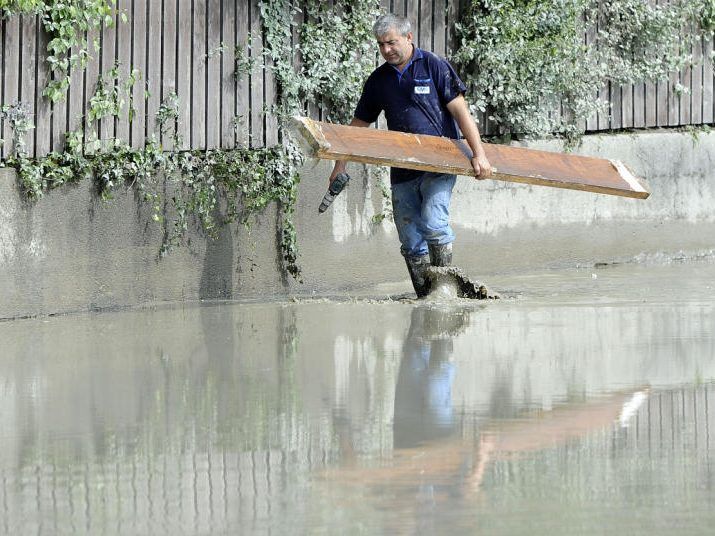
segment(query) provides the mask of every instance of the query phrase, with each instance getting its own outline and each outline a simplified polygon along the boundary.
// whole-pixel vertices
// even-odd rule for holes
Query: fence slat
[[[116,55],[116,24],[109,27],[104,27],[101,32],[101,47],[100,51],[101,65],[101,75],[107,85],[106,89],[111,89],[111,85],[118,83],[110,74],[111,69],[115,66],[117,60]],[[102,119],[99,124],[100,136],[104,141],[115,137],[115,117],[109,116]]]
[[[264,123],[265,119],[263,111],[264,85],[264,72],[263,49],[261,35],[261,25],[260,12],[258,4],[258,0],[251,0],[250,15],[251,56],[255,61],[250,78],[250,143],[252,147],[260,147],[264,146]]]
[[[621,88],[621,128],[632,128],[634,119],[634,88],[633,84],[624,84]]]
[[[645,96],[644,94],[645,103],[644,107],[645,111],[645,127],[652,127],[657,125],[657,84],[652,81],[645,82]]]
[[[609,99],[611,103],[610,126],[611,129],[620,129],[622,126],[622,89],[621,87],[612,82],[609,85]]]
[[[264,95],[263,104],[265,112],[265,129],[264,142],[266,146],[272,146],[278,144],[278,121],[275,113],[271,113],[271,107],[277,103],[277,84],[273,69],[273,62],[270,58],[266,58],[264,82]]]
[[[236,142],[238,146],[247,147],[250,142],[250,76],[248,72],[245,72],[245,66],[240,66],[239,70],[236,74],[237,78],[236,111],[237,121],[241,121],[236,132]],[[249,11],[247,3],[242,0],[236,0],[236,45],[237,49],[242,51],[243,56],[239,55],[244,61],[248,59],[250,55],[249,46],[250,42],[249,37]]]
[[[681,70],[680,74],[681,84],[683,88],[683,92],[680,96],[679,103],[679,124],[682,125],[690,124],[691,122],[692,111],[691,107],[692,97],[692,65],[687,65]],[[690,51],[692,54],[692,49]]]
[[[177,5],[176,9],[177,13],[178,40],[176,70],[176,92],[179,104],[178,129],[178,134],[181,140],[181,145],[180,149],[185,150],[190,148],[191,138],[192,105],[191,95],[192,57],[192,40],[191,23],[192,17],[191,0],[176,0]]]
[[[191,107],[190,144],[193,149],[206,149],[206,60],[206,0],[192,0],[192,69],[191,92]]]
[[[710,59],[713,48],[712,34],[703,42],[703,58],[704,58],[702,79],[703,83],[702,90],[702,121],[707,124],[713,122],[713,65]]]
[[[434,0],[433,33],[433,38],[432,51],[443,57],[447,57],[447,47],[446,24],[446,4],[447,0]]]
[[[207,55],[205,59],[207,80],[206,105],[206,122],[207,148],[215,148],[220,147],[221,121],[220,77],[221,59],[220,51],[222,22],[221,17],[221,0],[209,0],[206,5],[207,12],[206,16],[207,24]]]
[[[176,74],[177,52],[176,48],[177,28],[177,13],[175,0],[164,0],[163,11],[162,50],[161,73],[161,102],[165,101],[171,95],[176,93]],[[174,121],[173,123],[165,126],[165,133],[161,138],[162,145],[165,150],[172,150],[175,148],[173,139],[176,125]]]
[[[129,116],[132,103],[130,98],[131,90],[128,85],[131,69],[132,58],[131,57],[131,16],[132,0],[117,0],[117,9],[118,15],[115,23],[117,27],[117,58],[119,63],[120,83],[120,96],[124,103],[124,107],[119,117],[115,119],[115,136],[124,143],[129,143],[129,131],[130,125]],[[126,15],[128,22],[122,22],[122,13]]]
[[[131,68],[139,71],[139,78],[132,88],[132,105],[135,111],[133,119],[130,125],[130,138],[132,147],[139,148],[143,146],[145,142],[146,114],[147,110],[146,106],[147,76],[146,60],[147,56],[147,18],[148,7],[147,0],[132,0],[133,13],[130,19],[133,34],[131,52]]]
[[[645,127],[646,86],[645,83],[640,82],[634,85],[633,98],[633,121],[632,126],[636,128],[641,128]]]
[[[36,113],[36,88],[35,84],[36,64],[36,20],[35,16],[21,15],[21,38],[20,91],[19,100],[26,103],[33,123],[36,124],[37,120]],[[27,134],[27,147],[29,155],[35,155],[37,128]]]
[[[676,91],[677,87],[680,83],[680,72],[674,72],[669,76],[668,87],[668,125],[675,126],[680,125],[680,98]]]
[[[433,51],[432,32],[432,24],[433,20],[432,11],[432,2],[420,2],[417,0],[411,0],[411,20],[417,31],[416,35],[418,46],[423,49]]]
[[[406,16],[408,12],[407,13],[407,8],[406,3],[410,0],[394,0],[392,9],[392,13],[397,15]]]
[[[161,21],[161,0],[147,0],[149,9],[148,26],[148,43],[146,51],[146,82],[148,95],[147,96],[145,122],[146,137],[149,138],[154,135],[159,138],[156,122],[156,114],[159,108],[161,101],[161,63],[162,59],[161,52],[161,32],[162,28]]]
[[[236,38],[235,32],[236,12],[236,5],[234,0],[222,0],[222,41],[225,45],[221,60],[220,104],[221,110],[221,148],[231,148],[235,146],[235,134],[233,123],[236,112],[235,106],[236,82],[233,75],[234,71]]]
[[[459,45],[459,40],[454,29],[454,24],[458,21],[460,14],[460,0],[446,0],[446,17],[445,21],[446,27],[446,40],[447,54],[450,55],[455,51],[456,51]]]
[[[84,127],[84,133],[85,141],[90,141],[97,138],[97,128],[96,121],[90,120],[89,114],[90,106],[89,101],[95,92],[100,70],[99,56],[94,46],[95,41],[98,42],[99,38],[99,31],[95,29],[87,32],[88,52],[89,56],[85,71],[83,76],[84,80],[84,92],[82,106],[82,112]]]
[[[38,31],[38,36],[36,63],[38,67],[36,73],[36,131],[36,156],[43,156],[52,151],[61,151],[64,146],[64,133],[67,129],[66,121],[67,111],[67,92],[58,102],[53,104],[42,95],[50,79],[50,73],[47,62],[47,45],[49,41],[49,35],[43,31]],[[40,25],[41,21],[37,20]]]
[[[584,38],[584,44],[589,49],[593,46],[597,46],[597,35],[595,26],[590,26],[587,31]],[[598,127],[598,115],[594,112],[591,116],[586,119],[585,130],[590,131],[596,130]],[[597,90],[594,90],[593,94],[593,98],[598,100],[599,95]]]
[[[4,73],[6,72],[5,59],[5,31],[6,23],[5,19],[0,18],[0,73],[2,76],[0,76],[0,106],[5,105],[4,81]],[[5,146],[8,142],[4,135],[4,119],[0,113],[0,141],[0,158],[4,157]]]
[[[702,123],[702,91],[703,81],[702,77],[703,71],[703,44],[702,39],[698,39],[693,45],[693,66],[691,72],[691,116],[690,123],[697,125]]]

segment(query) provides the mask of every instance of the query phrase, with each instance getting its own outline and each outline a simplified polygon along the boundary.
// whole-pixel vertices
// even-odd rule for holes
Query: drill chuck
[[[346,173],[339,173],[330,184],[328,190],[323,199],[319,207],[319,213],[325,212],[335,199],[343,190],[348,183],[350,179],[349,175]]]

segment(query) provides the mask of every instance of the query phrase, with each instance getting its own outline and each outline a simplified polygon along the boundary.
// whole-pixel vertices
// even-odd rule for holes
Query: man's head
[[[412,42],[413,36],[409,20],[404,17],[391,14],[386,14],[378,18],[373,27],[373,32],[377,41],[381,54],[387,63],[402,69],[409,61],[412,55],[413,49]]]

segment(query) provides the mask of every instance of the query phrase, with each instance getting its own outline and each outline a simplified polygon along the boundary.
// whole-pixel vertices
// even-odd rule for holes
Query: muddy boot
[[[430,259],[428,255],[422,256],[405,256],[405,259],[408,270],[413,286],[418,298],[422,298],[428,294],[430,285],[426,275],[427,270],[430,265]]]
[[[452,243],[442,245],[432,244],[428,244],[430,261],[432,266],[441,267],[450,266],[452,262]]]

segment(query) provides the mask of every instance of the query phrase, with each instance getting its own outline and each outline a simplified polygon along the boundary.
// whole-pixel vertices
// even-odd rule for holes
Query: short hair
[[[403,36],[406,36],[411,30],[411,22],[405,17],[389,13],[379,17],[376,21],[373,27],[373,33],[376,38],[378,38],[384,35],[393,29]]]

